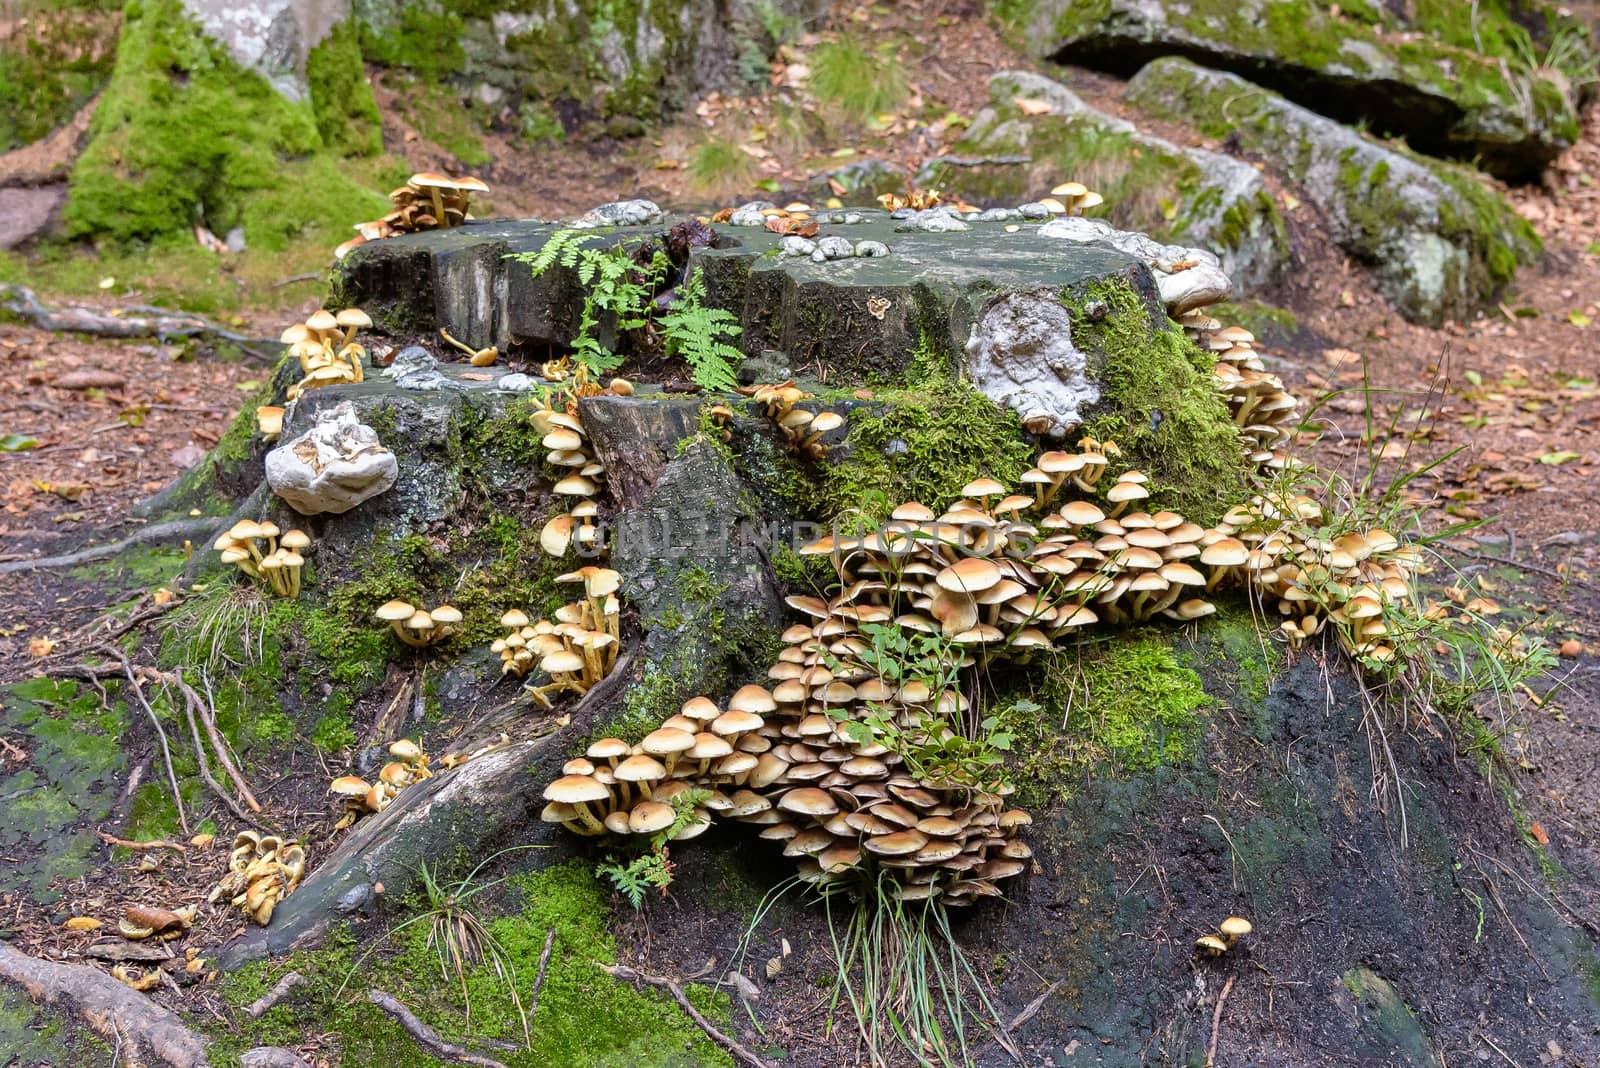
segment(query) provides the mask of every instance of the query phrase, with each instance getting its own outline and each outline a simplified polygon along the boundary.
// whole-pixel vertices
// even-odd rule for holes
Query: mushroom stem
[[[587,802],[576,802],[574,808],[581,823],[590,829],[589,834],[600,834],[604,832],[603,823],[590,811]]]
[[[437,187],[429,186],[429,192],[437,228],[442,229],[448,228],[448,223],[445,215],[441,193]]]

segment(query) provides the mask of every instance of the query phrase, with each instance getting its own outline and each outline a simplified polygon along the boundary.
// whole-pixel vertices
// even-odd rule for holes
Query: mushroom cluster
[[[380,769],[377,782],[371,785],[358,776],[348,775],[337,778],[330,785],[330,792],[343,800],[345,812],[332,829],[336,832],[351,826],[363,815],[381,812],[405,787],[432,777],[429,758],[418,744],[408,739],[400,739],[390,745],[388,751],[394,759]]]
[[[793,235],[808,238],[815,237],[820,229],[819,222],[812,217],[812,207],[807,203],[796,201],[788,204],[781,208],[769,203],[756,209],[763,225],[768,231],[784,236]],[[731,223],[738,208],[728,207],[718,211],[710,218],[713,223]]]
[[[370,317],[359,308],[348,308],[335,313],[320,309],[303,322],[291,325],[280,335],[280,342],[290,346],[289,353],[299,361],[303,378],[287,390],[288,399],[293,400],[306,390],[341,383],[358,383],[364,380],[362,362],[367,356],[366,348],[354,340],[357,331],[373,326]]]
[[[701,791],[691,819],[680,823],[675,840],[700,835],[719,816],[761,826],[761,838],[784,842],[784,855],[797,858],[800,880],[820,887],[855,886],[853,873],[870,863],[894,873],[897,892],[905,899],[939,898],[953,905],[999,894],[998,881],[1023,872],[1032,851],[1016,834],[1032,821],[1025,811],[1003,808],[1004,785],[988,791],[968,783],[925,783],[905,773],[899,753],[875,739],[861,741],[843,727],[870,707],[894,709],[897,721],[920,725],[944,714],[936,706],[960,701],[958,694],[933,695],[919,682],[896,688],[856,661],[841,661],[832,650],[843,643],[825,636],[848,622],[839,617],[790,629],[790,644],[773,668],[774,690],[750,684],[733,693],[725,709],[703,696],[692,699],[635,747],[615,738],[597,741],[547,788],[543,818],[582,834],[655,834],[675,824],[673,800],[688,791]]]
[[[463,620],[462,612],[450,605],[443,604],[431,610],[396,599],[384,603],[374,613],[375,619],[389,624],[396,637],[407,645],[419,648],[438,643],[453,635]]]
[[[207,897],[212,904],[227,897],[257,925],[267,926],[277,903],[294,891],[304,875],[306,864],[305,850],[297,843],[284,841],[275,835],[261,835],[249,830],[237,834],[229,858],[228,872]]]
[[[546,450],[546,462],[566,472],[552,487],[554,494],[573,499],[571,506],[548,521],[541,531],[540,546],[547,554],[558,559],[566,556],[574,545],[586,553],[598,549],[599,528],[595,521],[599,514],[597,495],[602,491],[606,468],[598,460],[579,417],[573,411],[545,409],[534,413],[534,426],[543,435],[541,443]]]
[[[1213,957],[1221,956],[1236,945],[1239,940],[1249,935],[1253,930],[1253,925],[1245,918],[1231,915],[1219,925],[1217,933],[1204,935],[1197,939],[1196,944],[1197,951]]]
[[[940,190],[910,190],[904,195],[890,193],[879,195],[876,199],[878,203],[885,211],[892,212],[907,209],[914,211],[924,211],[942,207],[958,212],[967,212],[979,210],[972,205],[965,203],[959,196],[948,200]]]
[[[1221,544],[1229,550],[1228,566],[1239,572],[1266,605],[1274,607],[1284,620],[1279,626],[1291,648],[1296,648],[1331,622],[1339,642],[1348,653],[1367,663],[1389,663],[1396,653],[1388,639],[1396,622],[1392,614],[1416,614],[1414,581],[1424,561],[1418,547],[1401,544],[1393,534],[1381,528],[1352,529],[1334,534],[1324,525],[1328,518],[1319,503],[1304,495],[1271,493],[1257,496],[1227,513],[1217,530],[1227,535]]]
[[[758,402],[784,435],[788,452],[818,461],[827,459],[829,448],[821,441],[825,435],[842,427],[845,422],[844,417],[827,410],[815,413],[796,406],[798,402],[812,397],[791,380],[783,383],[753,385],[739,388],[737,392]],[[712,410],[712,419],[721,427],[732,417],[731,410],[719,405]]]
[[[589,566],[558,576],[556,582],[583,584],[584,597],[557,610],[554,620],[531,621],[525,612],[513,608],[500,621],[511,633],[491,644],[491,650],[501,657],[502,671],[521,678],[536,666],[552,679],[544,686],[527,688],[529,693],[544,707],[550,707],[549,695],[566,691],[583,695],[605,678],[615,665],[620,640],[620,603],[616,595],[620,585],[620,573],[603,567]]]
[[[296,528],[283,533],[275,523],[241,520],[217,538],[213,545],[223,563],[236,565],[244,574],[258,581],[278,596],[293,599],[297,598],[301,589],[301,575],[305,560],[303,553],[312,545],[309,536]]]
[[[390,192],[389,199],[393,210],[380,219],[356,224],[357,236],[334,249],[335,258],[341,260],[352,250],[368,242],[402,234],[454,227],[469,219],[470,198],[473,193],[486,193],[490,190],[486,183],[473,176],[456,177],[432,172],[421,172],[412,175],[406,184]]]
[[[1087,210],[1101,205],[1105,202],[1102,195],[1075,181],[1069,181],[1058,185],[1051,190],[1051,196],[1038,202],[1054,213],[1075,216],[1081,215]]]

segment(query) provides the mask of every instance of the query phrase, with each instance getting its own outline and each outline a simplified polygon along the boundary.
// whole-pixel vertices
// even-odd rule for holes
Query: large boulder
[[[1211,70],[1183,60],[1168,58],[1149,63],[1129,84],[1128,101],[1156,116],[1188,122],[1210,137],[1225,138],[1281,170],[1321,212],[1334,241],[1355,259],[1372,266],[1378,287],[1408,319],[1429,323],[1467,316],[1543,251],[1537,235],[1498,195],[1465,170],[1384,145],[1233,74]]]
[[[1480,160],[1491,171],[1509,177],[1531,177],[1578,137],[1577,96],[1563,72],[1534,66],[1525,59],[1536,48],[1499,5],[1474,6],[1470,21],[1465,10],[1447,5],[1322,4],[1303,0],[1198,0],[1183,4],[1161,4],[1135,0],[1039,0],[1008,7],[1037,55],[1130,75],[1149,60],[1177,54],[1237,73],[1343,122],[1366,122],[1381,132],[1402,136],[1418,151]],[[1409,18],[1389,13],[1422,10]]]
[[[933,159],[919,176],[919,182],[981,198],[1015,202],[1038,197],[1060,182],[1087,177],[1106,203],[1094,212],[1122,229],[1141,231],[1161,240],[1199,246],[1216,253],[1242,296],[1275,280],[1289,261],[1289,247],[1284,225],[1260,172],[1245,162],[1217,152],[1177,144],[1138,130],[1132,123],[1089,106],[1066,85],[1031,71],[1000,71],[989,80],[990,105],[979,112],[950,155]],[[1028,112],[1018,107],[1019,99],[1029,104]]]

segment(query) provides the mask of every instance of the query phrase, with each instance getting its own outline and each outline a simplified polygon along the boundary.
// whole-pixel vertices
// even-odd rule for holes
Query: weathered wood
[[[103,972],[87,966],[61,964],[30,957],[0,941],[0,979],[19,985],[33,1000],[74,1014],[104,1040],[119,1047],[130,1064],[147,1063],[146,1054],[173,1068],[205,1068],[207,1039],[184,1026],[175,1014]]]

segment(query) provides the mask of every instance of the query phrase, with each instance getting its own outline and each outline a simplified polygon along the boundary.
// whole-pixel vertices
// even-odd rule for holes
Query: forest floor
[[[1600,111],[1590,111],[1583,141],[1555,163],[1544,185],[1506,191],[1547,242],[1546,262],[1527,271],[1482,318],[1433,330],[1407,323],[1372,289],[1365,269],[1334,250],[1311,207],[1283,202],[1300,258],[1294,284],[1253,298],[1294,312],[1296,329],[1262,338],[1269,363],[1302,398],[1326,398],[1303,441],[1312,459],[1380,488],[1404,476],[1430,533],[1473,521],[1477,528],[1448,538],[1447,558],[1460,576],[1438,575],[1442,588],[1472,580],[1477,592],[1500,603],[1506,625],[1545,639],[1560,655],[1538,698],[1524,701],[1516,718],[1493,720],[1537,838],[1592,871],[1600,866],[1600,633],[1600,415],[1600,154]],[[218,360],[195,346],[85,339],[0,323],[0,564],[132,529],[131,508],[202,458],[268,368],[262,363]],[[789,139],[777,134],[794,102],[792,62],[774,65],[772,91],[752,101],[710,99],[647,144],[566,145],[536,153],[490,136],[487,168],[497,214],[559,216],[623,196],[648,196],[669,207],[701,208],[763,195],[799,195],[809,176],[849,160],[877,158],[914,166],[960,134],[936,115],[971,115],[986,103],[989,74],[1026,63],[963,3],[926,3],[873,8],[872,39],[917,38],[904,52],[911,101],[889,121]],[[105,591],[39,569],[0,576],[0,682],[27,677],[34,657],[109,607]],[[684,165],[709,135],[742,145],[744,180],[771,179],[785,192],[709,195]],[[244,332],[269,337],[317,307],[310,289],[299,285],[276,307],[267,293],[237,323]],[[452,158],[386,110],[385,143],[419,167],[456,168]],[[1098,107],[1119,111],[1118,83],[1088,72],[1054,72]],[[1600,886],[1576,887],[1574,906],[1600,916]],[[1206,141],[1164,125],[1163,136]],[[124,298],[73,298],[108,307]]]

